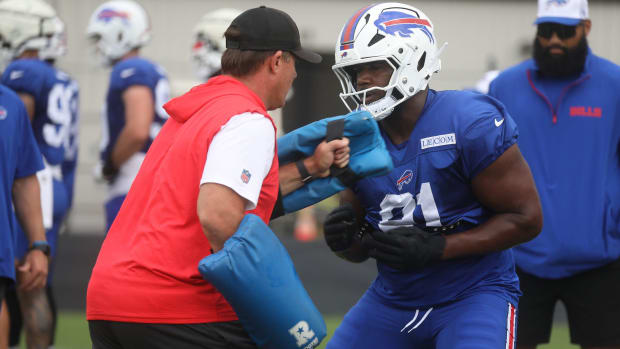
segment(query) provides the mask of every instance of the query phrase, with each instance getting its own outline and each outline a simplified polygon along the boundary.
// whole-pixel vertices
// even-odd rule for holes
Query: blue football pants
[[[510,349],[515,348],[516,330],[516,307],[498,295],[491,293],[479,293],[460,300],[434,307],[406,309],[387,305],[377,297],[373,290],[369,290],[347,314],[327,345],[326,349],[342,349],[346,348],[365,349],[377,348],[404,349]]]

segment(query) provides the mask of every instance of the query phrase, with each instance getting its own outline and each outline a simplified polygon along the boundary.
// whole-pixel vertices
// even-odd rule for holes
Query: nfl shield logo
[[[7,109],[2,106],[0,106],[0,120],[3,120],[7,118],[8,114]]]
[[[251,177],[251,173],[248,171],[249,170],[243,169],[241,176],[241,180],[246,184],[248,183]]]

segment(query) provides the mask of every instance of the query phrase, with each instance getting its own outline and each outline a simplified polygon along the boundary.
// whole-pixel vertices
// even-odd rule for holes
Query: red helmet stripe
[[[391,25],[407,23],[424,25],[430,27],[432,27],[429,21],[425,19],[409,18],[402,18],[400,19],[396,19],[385,22],[385,26],[389,26]]]
[[[354,46],[351,44],[343,44],[352,40],[354,35],[357,24],[359,20],[367,10],[375,5],[370,5],[356,12],[349,20],[343,31],[341,39],[341,50],[349,49]]]

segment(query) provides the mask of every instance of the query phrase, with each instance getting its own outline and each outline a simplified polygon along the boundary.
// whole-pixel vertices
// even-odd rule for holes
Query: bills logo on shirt
[[[413,171],[409,169],[408,169],[404,171],[404,172],[401,176],[397,181],[397,184],[396,182],[399,191],[401,191],[404,185],[410,183],[413,177]]]
[[[0,120],[3,120],[7,118],[8,114],[7,109],[2,106],[0,106]]]
[[[243,170],[241,174],[241,177],[240,177],[243,182],[243,183],[247,184],[249,181],[251,177],[251,173],[248,170],[244,169]]]

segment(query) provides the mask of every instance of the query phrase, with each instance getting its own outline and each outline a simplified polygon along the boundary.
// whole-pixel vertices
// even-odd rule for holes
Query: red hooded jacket
[[[210,143],[219,130],[233,116],[248,112],[262,114],[273,123],[259,97],[239,81],[229,76],[219,76],[202,85],[197,86],[184,95],[170,101],[164,106],[170,117],[151,146],[136,178],[103,244],[90,280],[87,295],[87,319],[147,323],[205,323],[237,320],[237,316],[222,295],[200,276],[197,267],[200,260],[210,253],[210,245],[201,227],[197,213],[197,202],[200,181]],[[269,173],[264,179],[256,208],[252,212],[268,222],[278,195],[278,162],[276,149]]]

